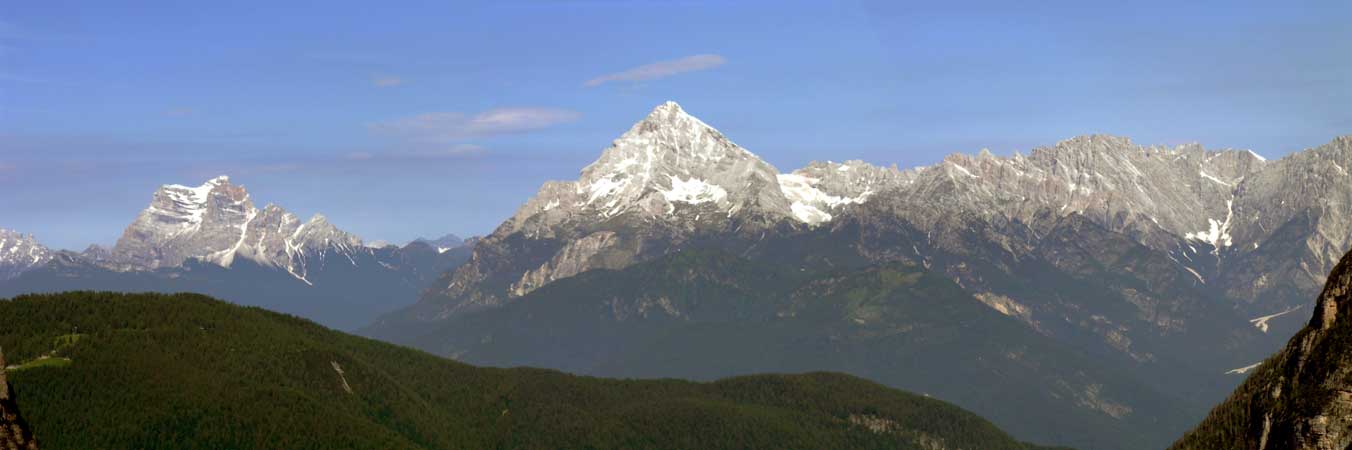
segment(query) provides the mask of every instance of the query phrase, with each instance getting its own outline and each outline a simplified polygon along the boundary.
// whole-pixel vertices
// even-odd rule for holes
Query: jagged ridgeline
[[[1317,301],[1314,314],[1307,326],[1293,337],[1284,349],[1265,362],[1223,403],[1215,408],[1203,422],[1174,445],[1173,449],[1352,449],[1352,253],[1348,253],[1334,269]]]
[[[613,380],[569,375],[550,370],[478,368],[416,351],[329,330],[309,321],[256,308],[242,307],[196,295],[78,293],[26,296],[0,302],[0,343],[23,368],[9,374],[34,431],[46,449],[139,448],[449,448],[915,448],[1023,449],[1033,447],[1016,441],[982,418],[940,401],[891,389],[858,378],[828,373],[736,377],[715,382]],[[62,364],[34,363],[61,358]]]

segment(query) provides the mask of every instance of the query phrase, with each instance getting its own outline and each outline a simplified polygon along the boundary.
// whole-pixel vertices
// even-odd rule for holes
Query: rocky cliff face
[[[1313,316],[1307,326],[1293,337],[1284,349],[1265,362],[1223,403],[1216,408],[1204,422],[1174,445],[1174,449],[1211,449],[1215,448],[1258,449],[1344,449],[1352,446],[1352,252],[1335,267],[1315,305]]]
[[[7,380],[6,371],[6,364],[2,349],[0,349],[0,450],[38,450],[37,443],[30,429],[21,416]]]

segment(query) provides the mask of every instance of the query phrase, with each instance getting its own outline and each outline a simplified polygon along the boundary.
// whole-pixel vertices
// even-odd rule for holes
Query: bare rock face
[[[213,179],[200,186],[165,185],[155,192],[152,202],[125,231],[112,251],[115,259],[131,267],[152,269],[180,265],[189,257],[225,262],[231,261],[246,235],[248,223],[256,217],[257,211],[243,187],[230,184],[228,177],[222,176]]]
[[[38,450],[38,445],[32,434],[31,430],[20,414],[6,377],[6,363],[1,349],[0,352],[0,450]]]
[[[1352,316],[1352,253],[1348,253],[1334,269],[1317,301],[1314,315],[1307,326],[1293,337],[1282,351],[1265,362],[1223,403],[1215,408],[1206,420],[1174,445],[1176,449],[1240,448],[1249,449],[1345,449],[1352,445]]]
[[[597,258],[605,250],[616,245],[617,237],[616,233],[608,231],[600,231],[567,244],[547,262],[539,267],[524,274],[520,280],[511,287],[511,295],[522,296],[537,288],[555,280],[572,276],[596,268],[621,268],[631,262],[624,255],[609,265],[604,258]]]

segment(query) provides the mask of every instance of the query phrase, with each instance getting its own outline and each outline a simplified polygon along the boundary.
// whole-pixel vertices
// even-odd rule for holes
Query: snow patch
[[[1260,362],[1252,364],[1251,365],[1238,368],[1227,371],[1225,374],[1244,374],[1260,366],[1262,363],[1260,360]]]
[[[863,203],[872,195],[872,191],[868,190],[855,197],[843,197],[831,195],[817,188],[816,184],[821,180],[797,174],[778,174],[777,178],[781,191],[792,203],[791,208],[792,215],[800,221],[811,224],[817,224],[830,221],[833,216],[821,208],[824,207],[829,210],[843,205]]]
[[[816,224],[828,222],[834,217],[831,214],[824,212],[813,206],[804,204],[800,202],[794,202],[791,206],[792,215],[800,221],[810,224]]]
[[[720,202],[727,198],[728,192],[721,187],[696,178],[692,178],[688,180],[683,180],[676,176],[671,176],[671,189],[666,191],[659,191],[668,202],[681,202],[691,204],[699,204],[709,202]]]
[[[1263,332],[1267,333],[1269,329],[1268,322],[1272,319],[1295,311],[1301,308],[1301,306],[1295,306],[1297,307],[1290,308],[1281,312],[1269,315],[1258,317],[1250,320],[1250,323]]]
[[[1184,265],[1184,269],[1188,271],[1202,283],[1205,284],[1206,282],[1204,278],[1195,270],[1189,267],[1185,266]]]
[[[1212,245],[1214,249],[1212,254],[1219,254],[1219,248],[1232,245],[1232,237],[1228,234],[1233,216],[1233,198],[1227,201],[1227,215],[1223,222],[1215,219],[1208,219],[1209,229],[1196,232],[1190,232],[1185,234],[1185,238],[1195,240],[1206,242]]]
[[[1211,175],[1205,172],[1199,170],[1199,175],[1204,178],[1225,186],[1229,187],[1233,187],[1234,185],[1219,178]]]

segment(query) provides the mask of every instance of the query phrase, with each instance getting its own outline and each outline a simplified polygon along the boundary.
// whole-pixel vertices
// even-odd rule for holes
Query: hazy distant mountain
[[[1143,148],[1116,136],[1084,136],[1012,157],[954,155],[933,166],[901,170],[858,162],[816,163],[785,175],[669,102],[625,132],[573,181],[547,183],[508,220],[477,244],[470,262],[442,278],[415,306],[384,317],[365,332],[447,354],[592,371],[614,354],[577,355],[576,362],[551,359],[525,345],[494,353],[492,341],[470,342],[498,330],[518,330],[524,340],[560,329],[584,329],[598,317],[561,317],[535,328],[517,324],[524,317],[556,317],[533,308],[643,303],[634,293],[601,299],[603,283],[575,288],[580,297],[540,299],[537,289],[597,269],[618,270],[692,249],[711,248],[758,263],[785,265],[816,275],[901,262],[952,281],[969,297],[1052,343],[1078,351],[1127,377],[1070,384],[1084,403],[1076,407],[1049,401],[1038,416],[1066,417],[1071,422],[1010,423],[1026,410],[1025,403],[976,398],[955,401],[1032,440],[1099,447],[1095,434],[1123,444],[1139,438],[1146,448],[1164,445],[1240,380],[1224,373],[1265,358],[1299,324],[1289,312],[1322,283],[1325,271],[1352,239],[1352,180],[1340,164],[1352,160],[1352,137],[1272,161],[1243,150],[1208,151],[1197,145]],[[1039,363],[1031,372],[1052,380],[1076,380],[1075,364]],[[759,331],[756,320],[781,320],[772,315],[753,320],[735,314],[718,319]],[[715,292],[708,299],[729,302],[751,301],[748,293]],[[1044,385],[1010,386],[1032,397],[1051,395]],[[972,379],[994,384],[1004,372],[993,369]],[[536,300],[511,309],[520,315],[489,312],[528,299]],[[645,311],[665,311],[660,299],[649,298]],[[775,370],[772,363],[761,365],[740,366],[747,371]],[[612,339],[642,341],[641,336],[618,332]],[[659,366],[628,368],[654,376]],[[1098,417],[1075,410],[1095,404]],[[1154,394],[1131,394],[1135,382]],[[869,369],[859,366],[840,370],[863,374]],[[925,366],[925,370],[955,371],[959,368]],[[866,354],[887,361],[879,348]],[[999,352],[983,355],[985,359],[1010,357]],[[1010,339],[1005,335],[984,335],[982,339]],[[895,386],[915,389],[898,377]],[[692,355],[689,365],[706,362]]]
[[[419,242],[400,247],[371,248],[363,244],[361,239],[334,226],[321,214],[304,221],[272,203],[258,210],[244,187],[231,184],[228,177],[220,176],[196,187],[164,185],[154,193],[151,204],[130,224],[111,251],[94,245],[81,253],[47,251],[30,238],[4,237],[0,245],[11,245],[14,255],[27,255],[20,262],[38,261],[30,264],[3,263],[0,267],[12,267],[8,281],[0,282],[0,297],[32,292],[48,292],[78,289],[130,291],[197,292],[312,318],[327,325],[350,329],[368,322],[376,315],[407,305],[440,274],[468,259],[468,249],[439,249]]]
[[[1263,449],[1345,449],[1352,445],[1352,384],[1348,376],[1352,369],[1352,318],[1352,253],[1348,253],[1333,270],[1313,309],[1314,313],[1307,326],[1293,337],[1283,350],[1256,367],[1246,381],[1224,402],[1215,408],[1205,420],[1171,447],[1177,449],[1206,449],[1229,448]]]
[[[433,239],[421,238],[415,239],[415,242],[420,242],[425,243],[441,252],[443,252],[466,245],[466,240],[454,234],[446,234],[446,235]]]

